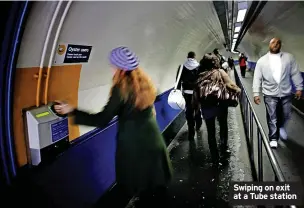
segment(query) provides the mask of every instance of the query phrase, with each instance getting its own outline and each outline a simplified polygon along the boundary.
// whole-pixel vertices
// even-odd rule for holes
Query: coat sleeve
[[[254,72],[252,88],[253,90],[253,95],[254,97],[259,96],[260,90],[262,83],[263,78],[262,71],[262,67],[261,60],[258,60],[256,64],[256,66]]]
[[[231,89],[236,91],[239,92],[241,91],[239,87],[231,80],[229,76],[224,70],[220,69],[220,72],[222,77],[224,81],[226,86]]]
[[[107,103],[102,111],[98,113],[94,114],[90,114],[86,112],[78,110],[73,110],[75,111],[71,114],[74,116],[74,123],[79,125],[83,125],[97,127],[102,128],[104,127],[117,115],[122,103],[121,100],[120,91],[119,93],[119,89],[120,88],[114,87],[111,95]]]

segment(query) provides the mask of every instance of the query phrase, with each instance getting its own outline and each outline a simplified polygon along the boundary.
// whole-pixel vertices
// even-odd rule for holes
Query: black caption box
[[[303,205],[303,190],[301,186],[301,183],[297,182],[231,182],[229,189],[229,201],[231,205]]]
[[[93,46],[76,45],[68,44],[67,50],[65,56],[64,63],[84,63],[88,62],[91,53],[92,47]]]

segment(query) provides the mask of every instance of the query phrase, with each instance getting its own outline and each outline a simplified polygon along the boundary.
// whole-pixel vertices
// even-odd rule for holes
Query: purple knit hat
[[[127,71],[131,71],[137,68],[139,64],[139,59],[134,52],[132,52],[129,48],[122,46],[123,47],[118,47],[113,49],[110,54],[109,59],[111,64],[117,67],[122,70]]]

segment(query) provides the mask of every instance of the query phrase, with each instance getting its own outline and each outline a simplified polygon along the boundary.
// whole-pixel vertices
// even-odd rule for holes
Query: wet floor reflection
[[[206,138],[207,134],[205,133],[199,132],[195,140],[191,142],[187,140],[187,132],[185,128],[185,131],[181,132],[178,138],[178,146],[174,147],[170,153],[171,158],[174,170],[174,177],[167,190],[166,206],[163,204],[159,206],[170,208],[186,208],[217,207],[222,208],[229,207],[227,201],[222,196],[227,195],[222,187],[228,184],[229,177],[222,177],[227,175],[228,168],[227,155],[221,159],[221,166],[214,166],[211,161],[208,144]]]

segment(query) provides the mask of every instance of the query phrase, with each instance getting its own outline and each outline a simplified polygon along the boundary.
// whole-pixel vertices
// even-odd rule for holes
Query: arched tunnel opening
[[[299,93],[303,90],[302,29],[303,3],[290,1],[212,1],[180,2],[140,1],[136,2],[96,1],[14,1],[1,3],[1,19],[0,96],[0,190],[4,197],[0,201],[2,207],[9,207],[19,204],[40,207],[106,207],[105,202],[112,208],[115,201],[121,201],[122,207],[134,207],[137,196],[121,196],[116,181],[116,151],[118,147],[117,132],[121,133],[120,116],[115,115],[105,127],[99,128],[73,124],[73,117],[60,115],[55,109],[56,102],[63,101],[78,109],[94,114],[102,111],[110,100],[113,81],[113,67],[109,62],[109,54],[112,49],[121,46],[129,47],[139,58],[139,68],[150,77],[157,91],[154,106],[156,114],[155,121],[164,140],[173,170],[173,178],[167,189],[167,207],[231,207],[237,204],[255,206],[268,204],[301,207],[303,202],[304,170],[301,160],[303,156],[304,112],[303,99]],[[237,106],[228,108],[227,119],[229,153],[226,159],[220,162],[220,168],[214,168],[212,161],[206,115],[201,115],[202,127],[195,132],[194,141],[188,141],[189,128],[185,109],[174,109],[167,103],[177,79],[180,65],[186,66],[189,51],[193,51],[198,64],[206,53],[213,53],[217,48],[224,63],[230,61],[226,73],[241,90]],[[278,186],[284,183],[292,185],[292,192],[297,194],[298,200],[274,200],[266,202],[253,199],[237,201],[233,196],[238,193],[233,188],[233,184],[243,182],[264,184],[275,181]],[[280,136],[280,130],[272,130],[271,124],[280,118],[270,119],[269,93],[283,103],[283,98],[288,97],[289,109],[285,116],[285,139]],[[279,38],[281,47],[279,65],[272,67],[271,55],[277,46],[273,38]],[[220,121],[215,123],[216,141],[221,143]],[[256,87],[260,83],[260,105],[256,104]],[[276,134],[278,138],[278,147],[274,148],[270,139]],[[136,135],[141,129],[139,125],[132,134]],[[276,82],[277,74],[280,80]]]

